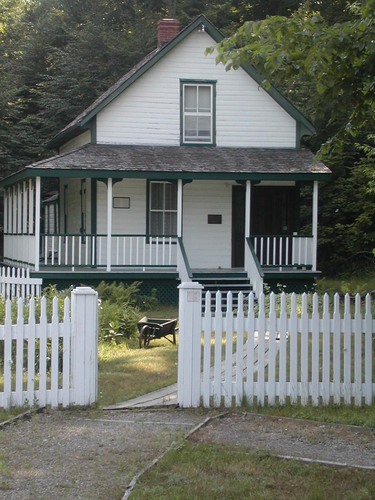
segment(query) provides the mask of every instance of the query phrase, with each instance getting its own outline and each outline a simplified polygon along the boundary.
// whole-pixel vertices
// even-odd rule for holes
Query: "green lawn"
[[[209,499],[213,500],[230,499],[312,499],[333,499],[362,500],[375,498],[375,471],[333,467],[316,464],[301,463],[300,461],[279,459],[263,451],[246,449],[240,446],[230,447],[221,445],[196,443],[188,441],[170,452],[145,474],[141,476],[131,495],[134,500],[148,499],[159,500]]]
[[[99,347],[99,398],[98,403],[101,407],[128,400],[141,395],[177,382],[177,346],[172,344],[165,339],[151,341],[149,347],[140,349],[136,340],[127,344],[123,343],[117,345],[101,343]]]

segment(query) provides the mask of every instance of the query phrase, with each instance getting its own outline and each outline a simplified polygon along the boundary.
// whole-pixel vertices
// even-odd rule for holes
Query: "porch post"
[[[28,204],[29,202],[28,212],[29,222],[28,220],[29,229],[28,233],[29,235],[33,234],[34,230],[34,221],[33,217],[34,211],[34,185],[31,178],[30,178],[29,183],[29,195]]]
[[[312,268],[315,272],[317,268],[317,244],[318,222],[318,181],[314,181],[313,188],[313,194],[312,227],[313,244],[312,255]]]
[[[113,189],[112,178],[108,178],[107,185],[107,262],[106,271],[109,272],[111,271],[111,254],[112,242],[111,238],[112,234],[112,203]]]
[[[178,183],[177,202],[177,235],[178,237],[182,237],[182,228],[183,208],[183,188],[182,179],[178,179]]]
[[[246,184],[246,189],[245,210],[245,238],[246,238],[250,237],[251,231],[250,225],[251,217],[251,181],[247,179]]]
[[[39,271],[40,237],[40,221],[41,199],[41,177],[37,176],[35,180],[35,239],[34,243],[35,259],[34,268],[35,266],[35,271]]]
[[[8,197],[9,189],[5,189],[4,192],[4,233],[7,234],[8,232]]]
[[[17,215],[16,230],[17,234],[22,234],[22,184],[19,182],[17,185],[17,191],[16,195],[17,201],[16,200],[17,211]]]

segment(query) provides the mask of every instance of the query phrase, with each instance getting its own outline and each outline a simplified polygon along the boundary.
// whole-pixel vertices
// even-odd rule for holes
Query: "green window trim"
[[[212,80],[192,80],[180,79],[180,145],[209,146],[216,146],[216,81]],[[189,118],[192,125],[195,121],[196,135],[186,135],[186,123]],[[205,95],[204,90],[209,89],[209,106],[205,109],[198,109],[201,104],[205,99]],[[189,97],[188,90],[190,94],[190,101],[193,101],[194,106],[188,107],[187,102]],[[206,135],[204,134],[208,129],[208,140],[205,140]]]

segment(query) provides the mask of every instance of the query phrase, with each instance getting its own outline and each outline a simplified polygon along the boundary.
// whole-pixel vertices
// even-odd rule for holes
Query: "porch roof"
[[[23,179],[39,176],[44,177],[69,177],[106,179],[110,177],[119,179],[124,178],[171,179],[214,179],[247,180],[323,180],[330,174],[330,170],[322,163],[308,150],[244,148],[226,148],[202,146],[178,146],[174,147],[146,146],[120,146],[89,144],[70,152],[55,156],[30,165],[3,180],[1,185],[6,186]]]

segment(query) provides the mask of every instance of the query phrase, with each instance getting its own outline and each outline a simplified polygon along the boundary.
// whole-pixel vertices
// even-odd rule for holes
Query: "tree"
[[[273,82],[316,124],[317,134],[309,143],[313,150],[320,150],[320,156],[333,172],[333,181],[321,190],[320,255],[323,270],[335,273],[349,269],[348,262],[355,262],[354,269],[358,268],[357,256],[371,253],[375,236],[374,170],[375,64],[374,21],[375,0],[351,3],[344,11],[338,11],[338,22],[334,22],[332,11],[328,10],[327,21],[320,11],[310,9],[321,7],[322,3],[317,1],[305,4],[288,17],[274,16],[262,20],[243,24],[233,36],[225,39],[216,46],[218,53],[217,62],[225,65],[227,70],[236,69],[243,63],[252,63],[264,76],[263,86],[267,88]]]
[[[4,176],[23,165],[39,159],[47,154],[45,148],[49,139],[126,72],[148,52],[156,46],[156,33],[154,26],[161,15],[159,9],[164,9],[164,2],[133,0],[0,0],[0,175]]]
[[[241,63],[250,62],[265,76],[264,86],[268,87],[270,79],[280,87],[316,122],[324,124],[327,128],[327,137],[330,141],[347,139],[348,134],[357,135],[373,129],[374,124],[375,104],[373,97],[375,86],[375,47],[373,41],[375,0],[368,0],[362,3],[354,2],[347,8],[347,15],[351,18],[341,23],[329,24],[318,11],[314,11],[304,5],[289,17],[273,16],[261,21],[247,22],[232,36],[223,40],[217,47],[218,52],[217,61],[225,64],[227,70],[238,68]]]

